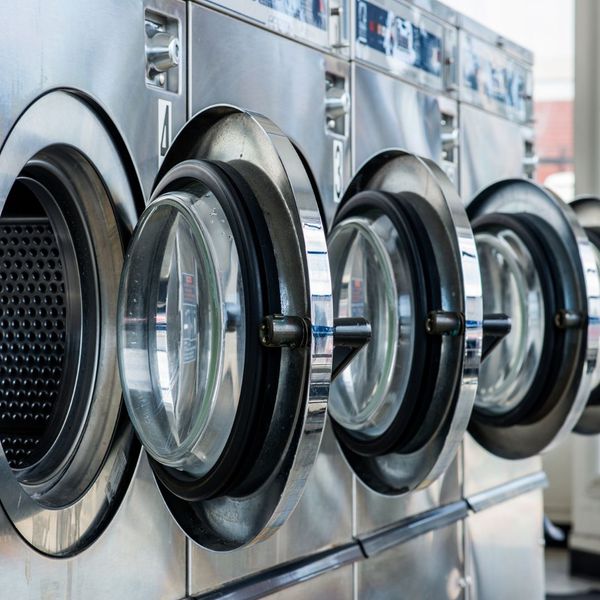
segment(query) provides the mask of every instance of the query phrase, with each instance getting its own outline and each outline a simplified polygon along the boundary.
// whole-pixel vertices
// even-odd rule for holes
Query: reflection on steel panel
[[[185,596],[185,539],[165,508],[145,457],[140,462],[134,483],[117,514],[98,542],[80,555],[67,559],[51,559],[32,551],[15,533],[2,512],[0,512],[0,580],[2,584],[2,597],[56,600],[67,598],[136,598],[176,600]]]
[[[522,460],[509,460],[496,457],[476,443],[470,435],[466,435],[463,445],[464,451],[464,493],[465,497],[481,492],[517,478],[536,473],[542,470],[541,458],[537,456]]]
[[[252,547],[231,552],[225,556],[204,550],[189,542],[189,554],[191,594],[205,593],[215,587],[321,550],[349,543],[351,539],[351,474],[340,453],[331,430],[327,426],[319,455],[300,503],[286,524],[271,538]]]
[[[525,157],[525,143],[520,125],[473,107],[460,104],[460,141],[461,145],[460,192],[464,202],[468,204],[478,190],[500,179],[523,176],[523,164]]]
[[[356,65],[353,71],[354,75],[353,120],[353,163],[355,171],[373,155],[387,148],[399,148],[440,163],[442,150],[441,143],[441,114],[437,98],[421,91],[412,85],[401,82],[391,77]]]
[[[430,532],[355,565],[357,576],[357,598],[371,598],[396,600],[400,598],[405,599],[442,600],[457,600],[465,597],[464,559],[463,552],[463,523],[459,522],[448,527]]]
[[[508,598],[525,598],[529,600],[541,600],[544,596],[544,568],[542,490],[536,490],[472,515],[467,519],[465,529],[466,538],[467,574],[472,600],[504,600]]]

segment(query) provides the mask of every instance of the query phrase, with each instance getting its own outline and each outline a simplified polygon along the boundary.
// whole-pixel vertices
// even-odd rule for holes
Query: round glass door
[[[329,410],[334,420],[346,429],[366,438],[376,438],[390,426],[403,399],[408,378],[403,376],[411,367],[415,325],[415,290],[411,266],[402,249],[400,234],[389,217],[382,213],[373,212],[370,216],[365,210],[365,216],[344,218],[333,230],[328,243],[331,264],[334,265],[333,279],[336,315],[340,317],[366,317],[370,323],[374,334],[369,344],[341,374],[333,384]]]
[[[531,386],[534,375],[540,364],[546,319],[542,286],[531,255],[523,241],[510,229],[484,232],[475,235],[482,277],[482,288],[488,291],[484,299],[484,314],[499,313],[510,315],[512,327],[510,332],[495,351],[481,366],[476,406],[492,414],[500,414],[508,412],[521,403],[523,397]]]
[[[240,397],[247,345],[254,343],[253,354],[259,352],[257,335],[247,338],[246,329],[250,324],[256,328],[263,310],[259,307],[252,324],[246,314],[245,286],[240,258],[231,226],[217,197],[205,186],[199,184],[181,192],[164,194],[153,202],[138,224],[124,276],[123,296],[124,300],[121,335],[121,369],[127,382],[126,404],[132,421],[146,450],[158,463],[198,476],[204,475],[215,465],[232,431]]]
[[[125,260],[119,303],[119,358],[125,401],[132,423],[146,451],[165,501],[184,531],[198,543],[214,550],[231,550],[273,534],[297,503],[319,447],[331,374],[333,339],[331,295],[325,240],[315,193],[308,193],[312,182],[291,142],[266,119],[229,107],[216,107],[198,114],[178,139],[165,162],[162,177],[137,226]],[[303,336],[280,335],[280,322],[297,324]],[[325,333],[312,337],[312,328]],[[294,189],[306,191],[297,199]]]
[[[512,326],[510,331],[483,360],[470,430],[476,439],[491,452],[506,458],[523,458],[539,453],[571,431],[583,410],[591,381],[590,361],[596,361],[597,334],[587,325],[597,308],[589,300],[597,294],[596,264],[587,246],[587,241],[570,208],[549,192],[526,180],[509,180],[494,185],[480,193],[469,206],[468,210],[475,236],[481,271],[484,313],[504,313],[510,317]]]
[[[338,210],[328,239],[335,318],[365,317],[371,326],[371,341],[333,382],[328,406],[338,440],[355,473],[370,487],[383,494],[398,494],[428,485],[449,466],[455,455],[471,411],[475,392],[481,344],[481,302],[479,273],[472,235],[463,206],[445,175],[429,162],[399,151],[383,154],[366,163],[352,182]]]

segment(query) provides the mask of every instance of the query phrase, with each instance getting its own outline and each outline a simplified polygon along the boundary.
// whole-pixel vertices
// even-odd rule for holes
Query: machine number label
[[[343,142],[340,140],[333,140],[333,199],[335,203],[339,203],[342,197],[344,180],[344,153]]]
[[[165,156],[171,145],[172,139],[172,102],[167,100],[159,99],[158,102],[158,165],[160,168]]]

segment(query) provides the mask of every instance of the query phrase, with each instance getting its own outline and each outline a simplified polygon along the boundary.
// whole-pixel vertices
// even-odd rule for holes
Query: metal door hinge
[[[371,325],[365,318],[359,317],[335,318],[333,330],[328,327],[328,335],[333,334],[334,348],[332,370],[332,380],[336,378],[371,339]],[[259,327],[259,335],[261,343],[265,346],[271,348],[306,348],[311,344],[312,328],[310,319],[301,317],[275,314],[266,316]]]

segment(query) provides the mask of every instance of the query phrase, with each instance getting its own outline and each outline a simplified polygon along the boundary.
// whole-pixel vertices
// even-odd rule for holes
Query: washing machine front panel
[[[428,92],[424,89],[353,62],[352,69],[353,172],[375,154],[386,148],[399,148],[434,161],[441,167],[452,182],[457,183],[459,161],[458,142],[459,138],[458,121],[458,102],[450,96]]]
[[[88,3],[85,10],[76,10],[71,3],[58,0],[30,2],[13,11],[8,5],[3,8],[3,19],[11,24],[5,33],[4,43],[11,56],[11,69],[6,69],[0,87],[0,102],[4,108],[0,117],[0,141],[4,139],[21,113],[42,94],[55,89],[76,90],[98,105],[109,116],[108,120],[117,131],[130,155],[134,157],[134,177],[139,177],[146,199],[150,195],[161,156],[160,152],[161,142],[164,149],[186,121],[186,83],[187,55],[184,34],[186,27],[186,3],[181,0],[146,0],[124,4],[118,0],[96,0]],[[177,64],[172,67],[166,62],[153,82],[146,76],[151,66],[145,50],[161,50],[150,37],[161,32],[169,39],[177,39]],[[107,31],[116,39],[128,40],[127,44],[106,44]],[[132,212],[123,218],[135,220],[136,214]],[[11,85],[14,80],[19,81],[18,86]]]
[[[395,495],[428,486],[447,469],[455,456],[469,417],[476,387],[481,344],[481,292],[475,244],[461,202],[448,179],[434,163],[399,151],[389,151],[376,156],[357,173],[343,200],[328,239],[332,272],[335,316],[343,317],[367,316],[373,330],[370,344],[331,386],[330,412],[340,444],[352,468],[364,483],[379,493]]]
[[[248,3],[243,0],[207,0],[207,4],[233,14],[238,18],[242,17],[250,22],[267,28],[281,35],[288,36],[323,49],[330,50],[332,45],[338,43],[344,34],[342,30],[343,26],[338,14],[334,14],[329,0],[308,3],[297,0],[282,2],[278,0],[261,0],[257,2]]]
[[[106,526],[126,493],[140,450],[122,409],[118,376],[114,317],[126,236],[133,227],[136,204],[141,204],[141,190],[132,187],[124,157],[100,114],[84,100],[71,93],[56,91],[41,97],[17,120],[0,153],[2,197],[2,314],[3,391],[2,418],[1,503],[20,535],[40,552],[61,556],[77,553],[94,541]]]
[[[478,195],[468,209],[475,235],[482,275],[484,313],[489,314],[509,314],[513,328],[486,356],[480,370],[480,382],[470,429],[475,438],[490,451],[504,458],[527,458],[558,442],[573,429],[585,407],[593,380],[598,346],[598,333],[595,324],[598,317],[600,291],[595,257],[589,241],[571,209],[550,192],[526,180],[507,180],[491,186]]]
[[[65,557],[58,560],[36,552],[19,536],[15,534],[14,527],[4,512],[0,512],[0,538],[2,542],[2,559],[0,563],[0,576],[4,580],[3,592],[7,597],[78,598],[87,596],[97,598],[119,597],[180,599],[186,596],[185,562],[186,554],[185,539],[166,511],[163,500],[156,486],[152,472],[142,454],[134,478],[118,511],[100,538],[87,550],[72,557]],[[37,530],[38,538],[60,536],[61,532],[55,529],[45,530]],[[120,567],[131,562],[135,556],[135,568],[126,569]]]
[[[511,177],[521,176],[525,171],[527,132],[521,125],[473,106],[460,103],[460,150],[461,154],[460,173],[460,194],[467,205],[480,189],[492,182]],[[498,154],[501,148],[508,148],[512,151],[502,153],[502,160],[498,160]]]
[[[593,196],[579,197],[569,205],[575,212],[577,219],[589,238],[598,269],[600,269],[600,199]],[[592,435],[600,432],[600,411],[599,407],[600,389],[600,362],[597,361],[595,373],[587,405],[574,430],[578,433]],[[598,328],[598,323],[590,321],[589,328]]]
[[[439,162],[442,157],[442,114],[436,96],[428,94],[416,87],[360,65],[354,65],[353,70],[353,96],[354,128],[353,135],[354,149],[353,160],[356,170],[375,154],[386,148],[401,148],[420,156]]]
[[[261,113],[277,124],[300,150],[314,177],[320,192],[325,218],[329,224],[351,174],[350,157],[349,114],[343,101],[343,92],[350,89],[349,64],[282,36],[266,34],[259,28],[203,6],[194,4],[190,6],[191,32],[190,108],[193,114],[213,104],[225,102]],[[347,466],[328,423],[320,450],[300,502],[285,525],[256,552],[252,546],[227,555],[232,562],[224,562],[221,556],[190,544],[190,590],[197,594],[230,580],[263,570],[274,564],[296,559],[332,546],[347,543],[352,534],[352,472]],[[231,75],[226,78],[219,76],[224,69]]]
[[[227,103],[263,114],[280,126],[299,148],[317,182],[326,219],[329,224],[351,176],[350,151],[350,113],[349,106],[350,76],[348,63],[281,36],[267,34],[259,28],[199,5],[191,5],[190,10],[190,24],[191,64],[189,85],[192,114],[214,104]],[[228,77],[220,76],[226,70]]]
[[[333,327],[328,257],[315,189],[300,157],[290,140],[267,118],[222,105],[199,113],[188,125],[168,155],[152,200],[141,218],[127,253],[122,282],[118,315],[120,368],[127,408],[140,438],[147,450],[166,502],[182,527],[197,542],[213,549],[233,549],[265,538],[283,524],[298,501],[320,445],[331,373]]]

